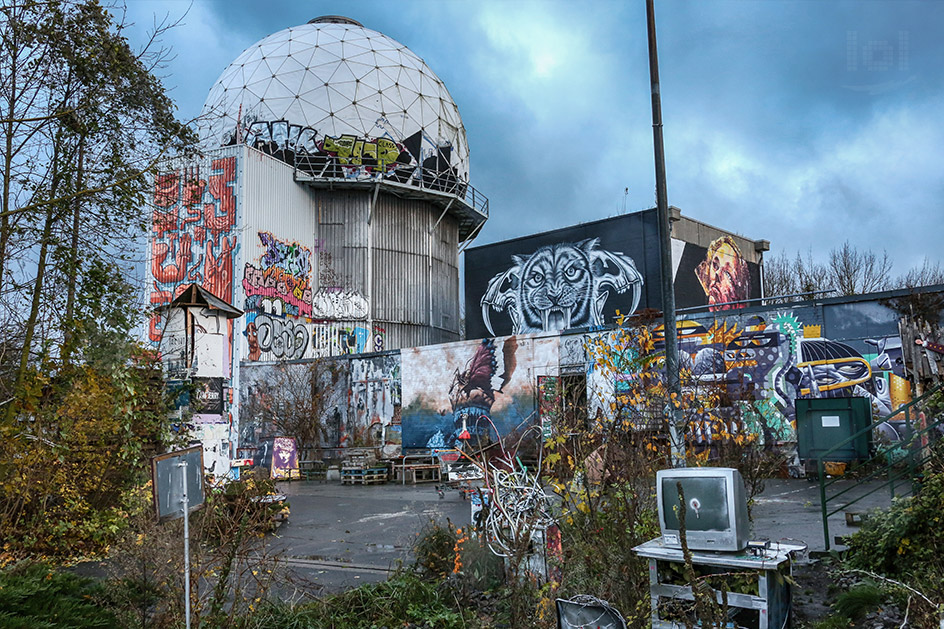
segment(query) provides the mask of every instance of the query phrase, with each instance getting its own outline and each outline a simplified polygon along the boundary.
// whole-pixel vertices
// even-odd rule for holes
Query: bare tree
[[[841,247],[830,251],[827,266],[832,283],[832,287],[841,295],[853,295],[884,290],[890,287],[891,277],[892,261],[885,250],[879,255],[870,250],[859,251],[846,240]]]
[[[763,284],[765,296],[777,297],[795,294],[799,292],[799,283],[793,260],[787,256],[786,251],[781,251],[778,255],[764,258],[763,267],[764,280]],[[768,303],[781,303],[785,300],[779,299],[777,300],[768,300]]]
[[[327,442],[328,430],[326,419],[329,410],[335,403],[338,380],[342,375],[341,369],[335,362],[328,359],[319,359],[311,362],[299,363],[284,363],[273,367],[265,380],[255,384],[246,411],[249,417],[267,427],[276,435],[295,437],[300,451],[318,447]]]
[[[944,271],[939,262],[932,263],[930,259],[925,257],[921,266],[914,267],[898,278],[896,283],[898,287],[905,288],[913,288],[933,285],[944,284]]]
[[[810,248],[804,255],[799,252],[791,260],[784,251],[764,261],[764,276],[765,296],[768,303],[781,303],[810,298],[823,291],[832,291],[840,295],[852,295],[884,290],[892,287],[894,283],[891,276],[892,260],[884,250],[880,255],[870,250],[860,250],[847,241],[839,247],[831,250],[825,263],[815,260]],[[927,264],[926,276],[933,277],[933,268]],[[786,295],[798,295],[787,299]]]

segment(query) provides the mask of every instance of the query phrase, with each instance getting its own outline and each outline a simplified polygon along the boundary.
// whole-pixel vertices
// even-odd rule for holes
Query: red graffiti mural
[[[190,164],[182,168],[158,175],[155,179],[151,240],[151,273],[154,285],[149,299],[154,306],[169,303],[187,284],[196,283],[227,302],[233,302],[234,256],[238,248],[237,235],[234,229],[236,221],[236,157],[212,159],[207,172],[205,161]],[[160,341],[161,327],[156,317],[151,323],[149,335],[153,342]]]

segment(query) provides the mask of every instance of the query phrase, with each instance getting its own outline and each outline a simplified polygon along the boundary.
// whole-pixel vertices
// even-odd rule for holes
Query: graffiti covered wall
[[[494,338],[401,350],[403,405],[402,434],[402,448],[454,448],[458,438],[466,432],[473,438],[495,440],[496,432],[503,436],[526,429],[537,421],[537,375],[556,374],[559,358],[559,340],[557,336],[547,337],[527,335]]]
[[[466,253],[467,336],[472,337],[605,326],[615,323],[617,311],[625,315],[646,308],[662,310],[657,212],[653,209],[470,249]],[[754,251],[744,252],[741,247],[752,241],[727,235],[719,229],[681,218],[691,234],[719,234],[705,247],[673,238],[672,253],[677,309],[708,305],[714,310],[730,309],[729,302],[761,297],[761,271]]]
[[[735,312],[722,317],[713,314],[677,321],[680,365],[692,373],[690,386],[722,391],[737,409],[728,409],[744,423],[743,428],[770,442],[792,442],[796,440],[796,398],[863,397],[870,401],[874,418],[886,415],[910,400],[910,388],[903,368],[900,337],[897,332],[897,314],[874,301],[854,304],[831,304],[745,313]],[[609,401],[619,396],[620,382],[630,378],[631,374],[620,372],[618,359],[603,366],[590,361],[587,366],[588,402],[591,406],[591,416],[612,417]],[[615,332],[602,332],[587,336],[607,343],[615,354],[620,353]],[[660,327],[655,329],[656,351],[664,350],[664,335]],[[894,426],[882,427],[889,438],[896,439]]]
[[[309,361],[289,363],[243,363],[241,367],[239,444],[240,454],[268,463],[274,438],[282,436],[301,437],[297,434],[284,434],[286,429],[278,426],[291,424],[283,420],[292,413],[318,417],[322,424],[319,430],[321,447],[332,448],[345,445],[355,431],[352,419],[348,411],[350,362],[342,360],[329,360],[318,364]],[[314,400],[311,388],[313,384],[316,390]]]
[[[401,366],[399,354],[389,354],[375,357],[351,359],[350,378],[350,396],[348,416],[354,429],[353,440],[369,445],[384,447],[385,456],[394,456],[399,453],[401,442]]]
[[[237,155],[231,155],[182,164],[158,174],[155,180],[150,245],[150,302],[153,307],[168,304],[189,284],[196,283],[228,303],[233,303],[234,260],[239,248],[237,222]],[[160,341],[163,321],[156,316],[151,322],[149,338],[155,344]]]

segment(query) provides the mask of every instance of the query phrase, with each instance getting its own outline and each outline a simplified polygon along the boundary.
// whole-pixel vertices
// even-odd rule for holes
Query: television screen
[[[746,547],[749,537],[746,494],[742,477],[735,468],[677,468],[657,471],[657,495],[660,524],[664,546],[681,549],[681,531],[679,485],[684,495],[685,532],[688,547],[692,550],[739,551]]]
[[[663,479],[662,500],[667,528],[680,529],[679,510],[680,506],[679,499],[678,483],[681,483],[686,505],[686,529],[692,531],[723,531],[730,528],[726,485],[723,478],[698,477]]]

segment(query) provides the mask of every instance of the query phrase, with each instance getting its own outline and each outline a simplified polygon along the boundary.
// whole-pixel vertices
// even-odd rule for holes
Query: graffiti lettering
[[[365,319],[369,313],[369,304],[364,297],[352,291],[347,291],[327,289],[321,289],[314,296],[312,302],[313,318],[338,319]]]
[[[259,232],[258,235],[266,251],[261,260],[263,267],[277,267],[292,275],[301,275],[308,276],[311,271],[311,251],[297,243],[283,243],[267,232]]]
[[[246,296],[246,310],[280,315],[303,316],[311,317],[312,313],[312,294],[310,282],[311,260],[311,251],[297,243],[286,243],[278,240],[266,231],[257,234],[266,250],[260,258],[261,269],[247,262],[244,269],[243,286]]]
[[[290,124],[286,119],[272,122],[260,121],[253,122],[246,131],[245,143],[288,163],[293,163],[295,154],[314,154],[318,152],[319,148],[316,141],[316,131],[312,127]]]
[[[261,314],[256,316],[254,322],[259,350],[263,352],[271,352],[276,359],[290,360],[303,358],[309,342],[309,334],[303,324],[298,324],[289,319],[280,319]]]
[[[322,142],[322,150],[332,156],[337,158],[338,162],[345,165],[369,166],[375,168],[379,171],[385,172],[398,162],[402,149],[394,142],[386,138],[379,138],[371,140],[345,134],[337,138],[325,136]]]

